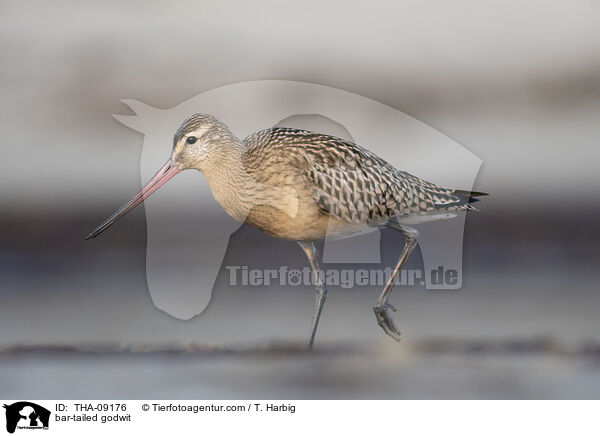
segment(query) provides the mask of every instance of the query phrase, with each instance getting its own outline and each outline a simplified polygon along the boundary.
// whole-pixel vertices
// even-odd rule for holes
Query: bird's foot
[[[382,304],[376,304],[373,308],[379,325],[384,331],[388,335],[398,342],[400,342],[400,337],[401,333],[395,325],[390,315],[389,309],[395,312],[396,308],[387,302]]]

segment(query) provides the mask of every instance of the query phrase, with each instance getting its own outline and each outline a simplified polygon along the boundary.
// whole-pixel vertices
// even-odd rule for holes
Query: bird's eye
[[[191,137],[187,137],[186,141],[188,145],[189,144],[194,144],[197,140],[197,138],[193,136],[189,136]]]

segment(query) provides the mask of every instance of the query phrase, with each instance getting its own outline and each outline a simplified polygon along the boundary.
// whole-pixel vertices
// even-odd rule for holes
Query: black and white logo
[[[14,433],[16,429],[48,429],[50,415],[50,411],[43,407],[31,402],[22,401],[7,405],[2,405],[6,410],[6,430],[10,433]]]

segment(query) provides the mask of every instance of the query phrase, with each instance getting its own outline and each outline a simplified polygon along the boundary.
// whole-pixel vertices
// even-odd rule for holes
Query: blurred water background
[[[600,122],[600,9],[593,1],[458,3],[446,4],[407,1],[356,3],[203,2],[47,3],[3,2],[0,8],[0,142],[2,149],[0,168],[0,395],[9,398],[597,398],[599,385],[600,295],[596,278],[600,257],[599,203]],[[82,238],[140,186],[139,157],[144,137],[111,119],[111,113],[129,113],[119,100],[132,97],[165,109],[199,93],[229,83],[270,78],[313,82],[347,90],[395,107],[445,133],[484,160],[474,189],[492,193],[466,221],[462,291],[425,291],[420,288],[396,289],[391,300],[398,308],[395,317],[405,339],[397,345],[376,326],[371,306],[380,291],[379,287],[331,288],[318,334],[318,350],[313,355],[299,351],[308,331],[314,296],[310,287],[231,287],[223,266],[208,310],[187,322],[173,318],[153,306],[145,283],[145,216],[142,207],[92,243]],[[223,264],[261,268],[281,264],[303,267],[306,260],[293,242],[277,241],[245,225],[233,235]],[[387,231],[382,246],[383,264],[393,265],[403,238]],[[210,240],[211,215],[198,228]],[[418,252],[410,262],[419,266]]]

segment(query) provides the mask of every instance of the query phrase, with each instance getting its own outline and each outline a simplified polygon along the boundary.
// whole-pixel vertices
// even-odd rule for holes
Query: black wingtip
[[[475,191],[457,190],[455,190],[453,194],[459,196],[457,197],[462,197],[466,203],[473,203],[479,201],[480,201],[480,199],[475,197],[478,197],[490,195],[487,193]]]
[[[485,196],[490,195],[487,193],[475,191],[471,191],[461,190],[456,189],[455,191],[454,189],[454,194],[465,197],[474,197]]]
[[[472,191],[469,193],[471,197],[486,196],[490,195],[489,193],[474,191]]]

